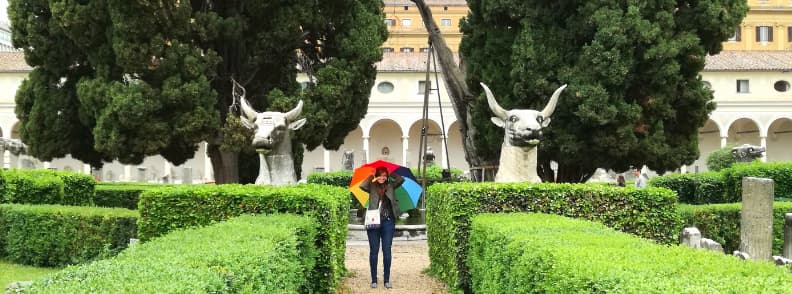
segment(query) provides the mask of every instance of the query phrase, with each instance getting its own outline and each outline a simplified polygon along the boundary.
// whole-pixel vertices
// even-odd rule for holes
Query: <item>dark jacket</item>
[[[393,209],[393,216],[397,217],[402,214],[399,208],[399,203],[395,196],[394,190],[402,185],[405,179],[396,173],[388,175],[396,180],[394,181],[389,181],[385,189],[385,193]],[[362,190],[369,193],[369,198],[368,209],[377,209],[381,196],[376,186],[380,184],[372,181],[374,176],[372,175],[365,179],[360,186]]]

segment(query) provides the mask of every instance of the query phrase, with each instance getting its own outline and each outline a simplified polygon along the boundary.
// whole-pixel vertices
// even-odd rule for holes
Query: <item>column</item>
[[[163,173],[161,178],[164,183],[172,183],[174,175],[171,172],[171,165],[169,161],[165,160],[163,160]]]
[[[214,182],[213,171],[213,166],[207,152],[204,152],[204,177],[203,175],[204,182]],[[208,150],[208,143],[204,142],[204,150]]]
[[[46,169],[50,169],[51,167],[51,163],[50,161],[47,161],[43,162],[43,168]]]
[[[131,176],[132,170],[132,166],[130,165],[124,165],[124,170],[123,181],[130,182],[132,181],[132,174]]]
[[[370,162],[370,152],[369,147],[370,137],[368,136],[364,136],[362,137],[363,141],[363,147],[365,154],[364,162],[361,164],[364,164]]]
[[[767,137],[765,136],[761,136],[760,139],[760,146],[766,149],[764,153],[762,153],[762,157],[759,159],[763,162],[767,162]]]
[[[323,152],[323,164],[324,172],[330,172],[330,151],[325,149]]]
[[[83,164],[83,173],[86,174],[90,175],[92,174],[91,169],[91,165],[89,164]]]
[[[740,238],[739,251],[747,253],[751,259],[772,262],[773,219],[774,182],[772,179],[748,177],[742,178],[742,201],[740,231]]]
[[[409,136],[403,136],[402,139],[402,164],[403,166],[407,166],[407,157],[409,142]]]
[[[441,152],[439,157],[441,161],[441,167],[444,169],[448,169],[449,167],[447,163],[448,163],[448,159],[446,158],[447,150],[446,151],[447,147],[446,148],[447,142],[447,136],[443,135],[441,137]]]
[[[687,167],[686,165],[682,165],[680,168],[680,172],[683,174],[687,173]]]
[[[721,138],[720,147],[723,148],[727,146],[727,138],[726,136],[722,136]]]

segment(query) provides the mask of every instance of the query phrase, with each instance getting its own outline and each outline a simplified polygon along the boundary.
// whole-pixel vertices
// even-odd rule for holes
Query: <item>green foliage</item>
[[[39,266],[62,266],[87,262],[96,259],[114,255],[127,247],[130,238],[135,238],[136,231],[137,212],[125,209],[95,208],[70,206],[4,204],[0,206],[0,256],[16,263]]]
[[[93,205],[93,201],[95,191],[96,181],[93,176],[79,173],[63,171],[29,171],[33,172],[51,173],[63,181],[64,197],[62,202],[57,204],[65,205],[86,206]]]
[[[699,229],[703,237],[711,239],[723,245],[724,249],[727,253],[738,249],[740,242],[741,203],[732,203],[728,204],[696,205],[679,205],[678,212],[682,219],[681,226],[676,230],[680,231],[685,227],[693,226]],[[781,255],[784,241],[784,215],[787,213],[792,213],[792,202],[774,202],[773,209],[773,248],[772,252],[777,255]]]
[[[341,187],[349,187],[352,179],[352,171],[337,171],[335,172],[317,172],[309,174],[307,178],[308,183],[328,185],[332,186]]]
[[[12,282],[17,281],[28,281],[38,279],[61,270],[57,268],[35,267],[6,262],[0,259],[0,285],[8,285]],[[12,291],[6,291],[6,293],[16,293]]]
[[[293,108],[300,99],[305,100],[303,115],[308,120],[294,143],[304,143],[310,150],[322,144],[328,149],[337,149],[365,115],[376,72],[374,64],[383,58],[380,46],[387,37],[381,1],[372,0],[292,1],[181,1],[178,5],[159,1],[116,1],[96,0],[74,1],[10,0],[8,7],[14,46],[23,50],[27,61],[34,69],[17,90],[16,113],[20,121],[20,137],[30,148],[30,154],[47,161],[68,154],[94,166],[116,159],[123,163],[140,163],[145,156],[159,154],[174,164],[181,164],[193,156],[200,142],[208,141],[214,151],[225,142],[224,131],[229,131],[228,139],[238,141],[243,134],[223,128],[229,115],[234,115],[231,78],[240,81],[246,89],[246,97],[257,110],[285,111]],[[299,71],[313,75],[317,83],[301,91],[296,80]]]
[[[344,273],[344,262],[346,234],[349,215],[349,193],[347,189],[322,185],[309,184],[285,187],[246,185],[236,185],[178,186],[147,190],[140,196],[139,209],[141,217],[138,222],[140,240],[147,241],[176,229],[207,225],[247,213],[294,213],[309,216],[317,220],[319,224],[316,244],[320,250],[316,265],[312,272],[316,292],[333,292]]]
[[[478,215],[472,222],[468,260],[474,293],[755,293],[787,293],[792,285],[788,270],[768,263],[747,263],[732,257],[679,246],[662,246],[647,240],[612,230],[600,224],[553,215],[529,214],[495,215]]]
[[[503,108],[543,109],[554,90],[564,84],[570,85],[562,94],[539,148],[540,165],[548,166],[551,160],[558,162],[559,182],[584,182],[597,167],[620,171],[645,164],[653,170],[673,170],[698,158],[698,129],[705,123],[714,107],[712,91],[704,87],[699,75],[708,54],[716,54],[722,49],[720,44],[730,36],[749,10],[745,1],[559,1],[469,0],[470,13],[461,24],[463,35],[459,53],[465,60],[468,83],[473,91],[481,91],[478,82],[487,83]],[[490,122],[491,112],[484,97],[480,96],[469,105],[477,135],[474,139],[480,156],[492,161],[497,161],[504,132]]]
[[[673,174],[655,177],[648,182],[650,186],[667,188],[677,193],[680,203],[695,204],[730,203],[741,201],[741,195],[727,194],[725,190],[724,177],[722,173],[716,172],[707,172],[694,174],[690,173],[684,174]]]
[[[204,228],[178,231],[130,249],[112,259],[99,261],[92,264],[69,268],[52,276],[46,280],[34,283],[25,293],[104,293],[309,293],[314,279],[310,274],[315,264],[317,252],[316,247],[317,222],[309,218],[290,215],[271,215],[267,216],[244,216]]]
[[[63,180],[52,173],[46,172],[19,170],[9,170],[2,173],[3,181],[5,185],[4,189],[3,201],[0,202],[7,203],[44,204],[60,204],[64,202],[64,184]]]
[[[715,171],[719,171],[730,167],[736,163],[736,159],[731,153],[732,147],[725,147],[712,152],[707,158],[706,162],[708,170]]]
[[[678,218],[676,211],[676,195],[670,190],[659,188],[651,188],[640,189],[580,184],[530,184],[524,183],[506,184],[484,183],[459,183],[455,184],[436,184],[427,189],[427,232],[432,272],[452,287],[469,289],[470,282],[466,263],[470,224],[473,217],[482,213],[536,212],[557,214],[600,222],[612,228],[664,243],[675,243]]]
[[[161,187],[166,187],[171,185],[155,184],[131,183],[127,184],[121,183],[115,183],[111,184],[103,184],[97,185],[95,194],[93,201],[96,206],[105,207],[112,207],[125,208],[133,210],[137,210],[138,206],[139,196],[143,191],[150,189]]]
[[[726,192],[737,199],[741,199],[742,191],[742,179],[745,177],[769,178],[775,180],[774,189],[775,197],[792,198],[792,162],[774,162],[770,163],[756,162],[744,163],[736,164],[730,168],[722,171],[724,175]]]

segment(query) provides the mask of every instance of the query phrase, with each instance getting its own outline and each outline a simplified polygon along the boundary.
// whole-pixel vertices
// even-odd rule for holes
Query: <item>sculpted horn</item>
[[[484,83],[480,83],[486,94],[489,107],[495,115],[497,117],[504,120],[506,119],[506,110],[505,110],[498,104],[493,95],[491,91]]]
[[[303,102],[304,101],[300,100],[295,108],[291,110],[287,113],[285,115],[287,121],[293,121],[297,119],[300,115],[302,111],[303,106]]]
[[[242,113],[244,118],[251,122],[255,121],[257,116],[257,112],[252,108],[244,97],[240,97],[240,101]]]
[[[541,113],[542,113],[542,116],[546,118],[551,116],[557,104],[558,100],[559,97],[561,93],[567,86],[565,83],[564,85],[558,88],[553,94],[548,103]]]

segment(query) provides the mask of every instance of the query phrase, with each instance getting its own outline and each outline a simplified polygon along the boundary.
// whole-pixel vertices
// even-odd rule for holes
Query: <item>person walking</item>
[[[380,243],[382,244],[384,275],[384,287],[389,289],[393,287],[390,281],[390,270],[392,258],[391,250],[395,229],[395,218],[401,214],[394,190],[400,186],[404,182],[404,178],[397,174],[389,174],[387,168],[383,167],[377,167],[373,175],[369,176],[359,187],[370,195],[367,209],[372,210],[378,209],[380,214],[380,225],[375,225],[367,228],[367,234],[370,247],[370,253],[369,257],[371,276],[371,288],[377,288],[377,275],[378,255],[380,248]],[[392,176],[394,180],[390,181],[388,176]]]
[[[632,174],[636,177],[635,182],[635,187],[641,189],[641,188],[645,188],[647,186],[648,178],[645,173],[641,173],[640,169],[634,169]]]

